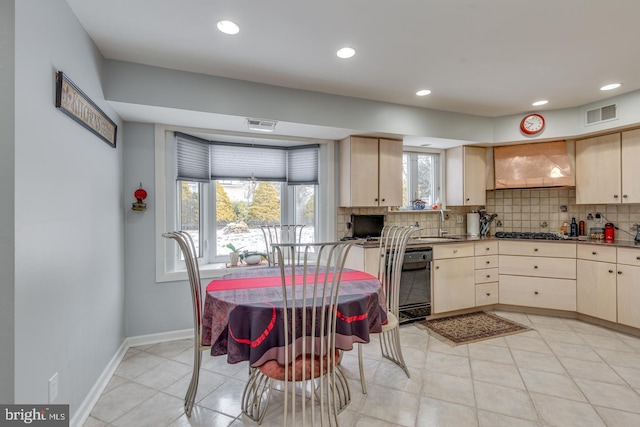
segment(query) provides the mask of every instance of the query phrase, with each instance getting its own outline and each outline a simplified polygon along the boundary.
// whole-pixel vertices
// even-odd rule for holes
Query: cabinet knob
[[[618,198],[618,194],[615,194],[613,197],[617,199]]]
[[[384,201],[387,199],[383,198],[380,200],[384,202]]]
[[[540,293],[537,291],[535,291],[534,294],[537,295]]]
[[[598,252],[594,251],[593,250],[592,255],[596,255],[597,253]]]
[[[484,249],[488,251],[491,249],[488,247],[487,247]]]
[[[376,198],[373,200],[377,202],[380,200],[377,198]]]
[[[608,269],[609,273],[613,273],[614,271],[610,269],[609,271]]]
[[[486,293],[486,296],[490,296],[491,294],[490,293]]]
[[[453,253],[457,253],[458,251],[459,250],[455,249],[454,248]]]
[[[534,269],[538,269],[538,266],[536,265],[535,264]]]
[[[620,275],[622,274],[622,271],[620,271],[616,272]]]
[[[640,256],[637,256],[636,259],[639,260],[640,260]]]
[[[490,278],[492,276],[490,275],[486,275],[486,278]]]
[[[439,269],[439,266],[434,267],[437,269]]]
[[[623,196],[623,198],[627,198],[628,197],[625,193]]]
[[[466,198],[467,203],[469,201],[471,200],[468,198]]]
[[[490,261],[486,261],[486,264],[490,264]]]
[[[534,251],[537,252],[538,250],[538,248],[534,248]]]

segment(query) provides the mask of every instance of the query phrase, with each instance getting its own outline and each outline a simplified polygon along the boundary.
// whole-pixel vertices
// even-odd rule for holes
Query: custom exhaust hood
[[[571,141],[546,142],[493,147],[495,185],[495,189],[506,189],[573,186],[576,182],[573,173],[575,161],[575,143]]]

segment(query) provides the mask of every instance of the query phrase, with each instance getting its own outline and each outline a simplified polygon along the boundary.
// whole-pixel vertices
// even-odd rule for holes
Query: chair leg
[[[389,331],[381,332],[380,345],[382,356],[395,363],[403,369],[409,379],[410,378],[410,374],[403,357],[401,349],[399,328],[397,327]]]
[[[199,380],[199,374],[201,363],[202,358],[202,354],[201,350],[197,344],[194,347],[194,362],[192,375],[191,380],[186,393],[185,398],[184,404],[185,414],[189,417],[191,416],[192,410],[194,404],[198,386]]]
[[[257,369],[251,367],[251,372],[242,396],[242,412],[255,422],[261,424],[270,402],[273,380],[263,374]]]
[[[361,385],[363,394],[367,394],[366,380],[365,377],[363,363],[363,355],[362,344],[358,342],[358,358],[360,377]]]

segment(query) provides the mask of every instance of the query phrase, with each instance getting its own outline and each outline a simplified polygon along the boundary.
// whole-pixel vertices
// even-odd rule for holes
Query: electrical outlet
[[[48,384],[48,391],[49,399],[48,403],[54,403],[58,395],[58,374],[57,372],[49,379]]]
[[[462,215],[457,215],[456,218],[456,222],[457,224],[461,224],[464,223],[464,216]]]

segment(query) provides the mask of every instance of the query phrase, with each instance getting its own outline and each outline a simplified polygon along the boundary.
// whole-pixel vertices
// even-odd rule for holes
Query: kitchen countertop
[[[407,247],[415,248],[422,247],[429,247],[434,245],[459,243],[466,242],[489,241],[510,241],[533,242],[546,242],[563,244],[566,243],[591,244],[618,247],[640,248],[640,243],[637,243],[632,240],[617,240],[613,243],[602,240],[579,240],[575,238],[571,238],[558,240],[532,239],[510,239],[490,237],[483,238],[475,236],[458,235],[446,236],[448,237],[426,236],[421,236],[417,238],[411,238],[408,243]],[[378,240],[370,240],[357,244],[365,248],[377,248],[379,244]]]

